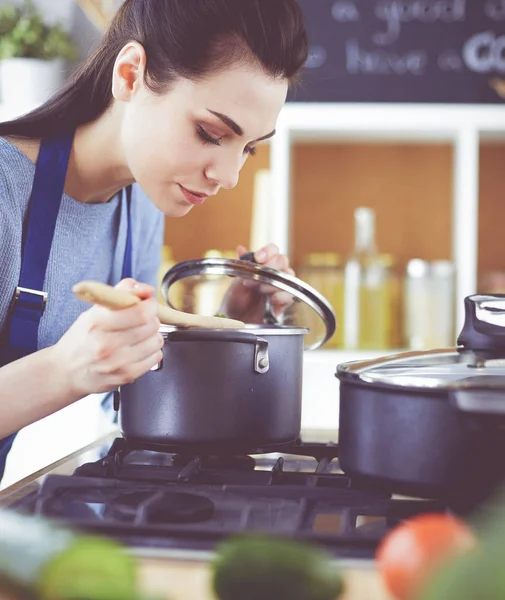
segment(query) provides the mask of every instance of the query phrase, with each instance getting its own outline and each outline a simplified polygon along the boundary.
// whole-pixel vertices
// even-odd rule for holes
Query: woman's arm
[[[110,310],[96,305],[82,313],[57,344],[20,359],[0,368],[0,439],[48,415],[89,394],[107,392],[138,378],[162,359],[163,339],[159,333],[160,322],[157,316],[157,299],[153,298],[154,290],[150,285],[138,284],[132,280],[124,280],[117,286],[137,294],[143,301],[132,307],[119,310]]]
[[[19,430],[25,426],[51,414],[79,399],[79,395],[69,385],[68,376],[63,364],[59,361],[54,346],[37,352],[8,364],[0,369],[0,439],[5,437]]]

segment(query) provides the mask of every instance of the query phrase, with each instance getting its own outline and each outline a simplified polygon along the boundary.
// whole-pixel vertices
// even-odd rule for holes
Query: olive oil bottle
[[[334,252],[311,252],[305,256],[303,262],[297,270],[297,277],[322,294],[330,303],[335,311],[337,322],[337,327],[334,335],[323,347],[327,349],[342,348],[343,296],[344,283],[343,272],[343,267],[340,255]],[[300,319],[309,329],[309,333],[306,337],[307,343],[311,344],[323,334],[320,317],[311,309],[299,304],[297,312],[303,311],[303,315]]]
[[[393,320],[389,274],[389,267],[378,252],[375,241],[375,214],[372,209],[360,207],[354,213],[355,227],[354,249],[346,263],[344,273],[344,316],[343,325],[344,347],[350,349],[385,349],[390,348],[393,328]]]

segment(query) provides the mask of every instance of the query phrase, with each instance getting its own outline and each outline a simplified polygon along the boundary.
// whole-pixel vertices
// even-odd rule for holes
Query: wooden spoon
[[[72,291],[78,298],[87,302],[100,305],[112,309],[123,309],[134,305],[142,301],[138,296],[127,291],[117,289],[109,285],[100,282],[92,281],[82,281],[73,286]],[[225,318],[199,315],[182,312],[160,304],[158,306],[158,317],[162,323],[176,326],[189,327],[195,327],[215,329],[238,329],[244,327],[244,323],[237,320]]]

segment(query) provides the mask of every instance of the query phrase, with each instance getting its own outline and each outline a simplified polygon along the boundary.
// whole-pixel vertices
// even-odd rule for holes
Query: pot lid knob
[[[489,295],[480,294],[465,297],[465,321],[457,341],[458,345],[470,350],[487,350],[494,351],[498,350],[505,351],[505,294],[497,294]]]

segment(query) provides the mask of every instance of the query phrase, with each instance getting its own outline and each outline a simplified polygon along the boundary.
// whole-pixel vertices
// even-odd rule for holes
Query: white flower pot
[[[50,98],[63,84],[65,77],[65,67],[63,59],[56,59],[48,61],[30,58],[12,58],[0,61],[0,102],[7,106],[30,109],[40,105]]]

